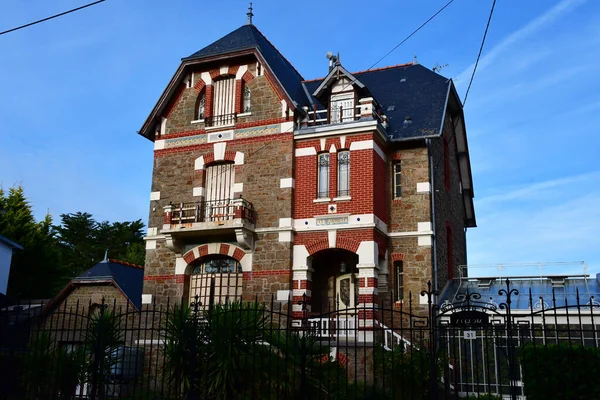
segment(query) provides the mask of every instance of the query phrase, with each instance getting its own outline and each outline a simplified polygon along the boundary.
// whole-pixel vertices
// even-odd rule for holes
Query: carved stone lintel
[[[172,234],[168,233],[166,235],[165,233],[166,247],[170,250],[174,252],[174,253],[181,254],[183,250],[183,246],[181,244]]]
[[[235,228],[236,239],[238,243],[243,249],[248,250],[253,249],[254,241],[254,237],[251,231],[247,229],[242,227],[242,228]]]

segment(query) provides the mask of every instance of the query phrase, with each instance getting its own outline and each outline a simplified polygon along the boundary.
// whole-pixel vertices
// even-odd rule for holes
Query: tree
[[[107,221],[97,222],[90,213],[83,212],[61,214],[61,225],[55,227],[60,247],[62,264],[70,271],[71,276],[75,276],[88,269],[103,259],[106,251],[108,250],[108,257],[142,265],[144,264],[145,250],[143,239],[144,233],[143,229],[144,225],[141,220],[111,223]]]
[[[22,186],[9,189],[7,196],[0,188],[0,208],[4,209],[4,214],[0,216],[0,234],[20,244],[24,249],[13,254],[7,294],[11,296],[29,298],[47,298],[55,294],[57,290],[67,282],[67,272],[60,266],[56,239],[51,216],[47,214],[41,222],[35,222],[30,204],[26,199]]]

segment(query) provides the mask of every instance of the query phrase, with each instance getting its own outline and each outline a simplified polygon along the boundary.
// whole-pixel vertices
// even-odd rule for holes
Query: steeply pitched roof
[[[299,104],[306,104],[306,97],[302,88],[301,82],[303,78],[291,64],[269,41],[254,25],[244,25],[211,44],[183,59],[182,61],[202,59],[255,48],[259,51],[281,84],[292,100]]]
[[[143,283],[143,278],[144,272],[143,267],[121,261],[110,259],[110,260],[101,262],[84,272],[72,280],[73,284],[89,281],[101,281],[114,282],[131,302],[139,309],[141,306],[141,299]]]
[[[392,139],[409,139],[430,136],[439,134],[444,116],[447,98],[451,85],[451,81],[419,64],[410,63],[397,66],[362,72],[352,73],[355,77],[367,87],[377,102],[381,105],[383,113],[388,117],[389,126],[387,131]],[[305,82],[308,92],[312,94],[323,81],[322,79]],[[412,121],[408,124],[403,123],[408,117]]]
[[[0,242],[4,243],[10,247],[15,248],[21,250],[23,250],[23,247],[15,242],[1,235],[0,236]]]

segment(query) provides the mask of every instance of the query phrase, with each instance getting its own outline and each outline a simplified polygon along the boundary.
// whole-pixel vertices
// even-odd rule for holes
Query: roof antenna
[[[254,15],[252,11],[253,10],[252,6],[252,2],[248,3],[250,4],[248,10],[247,14],[246,14],[248,17],[247,21],[247,25],[251,25],[253,24],[252,19],[253,15]]]
[[[100,262],[104,263],[108,263],[108,249],[105,250],[105,255],[103,261]]]

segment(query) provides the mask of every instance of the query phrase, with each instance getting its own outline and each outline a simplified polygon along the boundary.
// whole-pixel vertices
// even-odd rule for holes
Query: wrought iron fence
[[[570,379],[556,379],[561,386],[554,399],[596,399],[600,384],[586,375],[582,377],[573,372],[580,367],[593,374],[600,365],[597,307],[592,299],[578,299],[574,304],[561,305],[548,299],[551,308],[534,309],[535,300],[529,293],[530,310],[511,310],[511,297],[516,293],[507,280],[503,294],[506,300],[498,305],[482,302],[476,293],[465,293],[454,302],[438,306],[433,301],[436,293],[431,290],[423,291],[429,304],[417,306],[410,295],[405,302],[314,314],[307,311],[306,298],[295,304],[284,302],[209,302],[209,307],[198,296],[183,304],[144,305],[140,310],[121,300],[82,303],[68,300],[58,304],[1,305],[0,310],[0,358],[4,381],[0,388],[0,399],[108,399],[287,399],[455,399],[465,397],[495,399],[539,399],[539,374],[562,374]],[[555,384],[546,376],[543,381],[546,386]]]
[[[227,114],[212,116],[207,116],[204,118],[205,126],[207,127],[232,125],[236,123],[237,119],[237,114],[233,113],[231,114]]]

